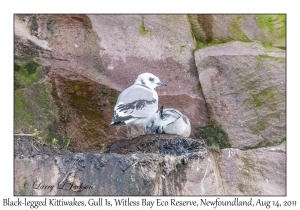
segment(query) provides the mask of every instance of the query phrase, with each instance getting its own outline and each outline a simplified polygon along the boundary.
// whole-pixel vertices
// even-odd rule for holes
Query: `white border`
[[[290,207],[290,209],[295,209],[300,207],[299,194],[299,175],[300,173],[299,160],[299,129],[298,119],[299,115],[299,100],[298,100],[300,88],[299,84],[299,54],[298,50],[299,42],[299,17],[297,8],[296,1],[274,1],[269,0],[265,1],[259,0],[243,1],[237,0],[228,2],[220,0],[210,1],[190,0],[180,1],[172,1],[154,0],[145,2],[140,0],[132,1],[117,1],[113,0],[105,1],[90,1],[86,0],[81,2],[56,0],[46,1],[35,0],[31,1],[18,0],[6,3],[2,2],[1,7],[0,25],[1,29],[0,38],[1,67],[0,72],[0,98],[1,102],[0,111],[1,142],[1,180],[0,201],[3,206],[3,198],[10,198],[15,200],[18,197],[13,197],[13,14],[18,13],[120,13],[207,13],[280,13],[287,13],[287,161],[287,196],[279,197],[263,197],[260,199],[281,201],[288,200],[297,200],[298,203],[296,208]],[[199,197],[176,197],[180,200],[199,200]],[[130,198],[140,200],[143,198],[155,200],[155,197],[132,197]],[[43,198],[34,197],[27,199],[34,200],[42,200]],[[76,197],[80,199],[87,201],[90,197]],[[171,197],[157,197],[164,199],[173,198]],[[70,199],[73,197],[61,197],[64,199]],[[128,209],[131,207],[122,207],[122,209]],[[112,200],[114,197],[105,197]],[[213,199],[216,197],[204,197]],[[197,208],[206,209],[203,206]],[[228,209],[231,207],[225,207],[224,209]],[[228,200],[232,198],[227,196]]]

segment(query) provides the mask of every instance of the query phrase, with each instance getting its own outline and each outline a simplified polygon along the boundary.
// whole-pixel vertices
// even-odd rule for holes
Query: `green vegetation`
[[[244,42],[248,42],[250,41],[246,35],[240,27],[239,28],[238,21],[240,19],[237,19],[233,21],[230,25],[229,29],[229,33],[232,39],[233,38],[235,40],[243,41]]]
[[[144,21],[144,17],[142,17],[142,24],[140,28],[140,33],[141,35],[145,35],[145,34],[149,33],[150,36],[154,35],[152,34],[154,33],[150,30],[148,30],[145,28]]]
[[[259,133],[267,128],[267,124],[266,120],[261,120],[263,121],[259,121],[256,126],[256,127],[252,129],[252,133],[255,134],[259,134]]]
[[[42,77],[42,72],[41,65],[37,62],[38,61],[25,59],[26,60],[24,60],[17,62],[14,63],[14,81],[17,85],[19,87],[27,87],[37,81]]]
[[[53,103],[48,92],[51,87],[50,84],[40,83],[39,82],[43,77],[42,67],[39,59],[33,58],[23,58],[19,59],[16,59],[14,63],[14,123],[15,133],[23,132],[37,134],[37,129],[41,131],[41,137],[46,137],[48,133],[47,127],[54,122],[53,109],[54,111]],[[32,128],[36,128],[35,132]]]
[[[33,134],[32,132],[33,137],[38,137],[39,133],[40,132],[36,129],[35,128]]]
[[[225,40],[221,40],[214,37],[213,30],[213,20],[211,15],[187,15],[187,17],[191,25],[192,36],[196,42],[196,50],[207,47],[217,45],[223,44],[238,40],[241,41],[248,42],[249,40],[248,38],[238,24],[239,20],[243,18],[243,16],[241,15],[237,15],[235,19],[233,20],[228,29],[230,37]],[[205,34],[202,34],[201,30],[199,30],[199,28],[203,29]]]
[[[20,195],[22,196],[26,196],[27,194],[27,190],[26,186],[29,184],[27,180],[25,180],[23,186],[23,187],[19,192]]]
[[[105,143],[100,145],[102,146],[102,149],[98,152],[101,154],[103,154],[105,151],[106,147],[107,147]]]
[[[63,139],[62,145],[65,149],[69,146],[70,142],[70,138],[67,134],[64,140]]]
[[[52,147],[56,146],[56,145],[58,141],[56,138],[53,138],[51,144]]]
[[[118,97],[118,93],[115,89],[112,89],[111,88],[109,101],[111,105],[112,106],[114,107],[116,104]]]
[[[256,94],[252,94],[247,102],[253,107],[256,109],[262,107],[264,107],[268,105],[273,109],[274,109],[277,107],[276,105],[285,101],[285,94],[279,94],[276,88],[272,86],[263,90]]]
[[[62,145],[66,150],[68,146],[69,146],[70,142],[70,141],[73,136],[79,129],[76,129],[76,130],[72,132],[70,136],[66,133],[66,135],[62,143]]]
[[[29,106],[23,95],[24,93],[23,89],[19,89],[14,92],[14,115],[15,133],[16,133],[28,131],[33,123],[33,117]]]
[[[231,146],[229,139],[225,132],[219,127],[215,126],[206,126],[208,127],[200,128],[199,127],[198,132],[196,135],[197,138],[204,139],[206,140],[208,146],[211,147],[216,147],[220,149],[226,148],[230,148]]]
[[[249,99],[245,101],[246,105],[247,106],[251,109],[258,110],[260,110],[264,108],[267,108],[273,112],[271,113],[266,116],[262,117],[258,123],[254,126],[250,127],[251,130],[253,134],[259,134],[267,128],[269,123],[272,119],[280,119],[280,114],[277,109],[278,105],[279,104],[285,102],[285,94],[280,94],[275,87],[271,86],[263,90],[256,94],[251,94]]]
[[[256,145],[252,147],[245,147],[244,150],[253,149],[264,147],[276,146],[281,144],[282,143],[286,141],[286,137],[283,138],[279,141],[272,142],[264,141],[260,142]]]
[[[28,87],[19,89],[14,91],[14,123],[15,133],[24,132],[31,133],[35,133],[34,129],[39,130],[42,138],[50,137],[50,130],[48,130],[49,126],[54,123],[55,119],[53,111],[55,109],[53,103],[47,90],[48,89],[47,85],[43,84],[34,83]]]
[[[254,168],[254,164],[251,160],[250,154],[248,152],[244,152],[243,157],[242,155],[241,159],[243,163],[242,169],[247,171],[248,172],[247,174],[252,170],[249,170]]]
[[[259,23],[260,28],[267,29],[272,35],[274,31],[274,28],[273,15],[257,15],[258,25]]]
[[[266,48],[271,49],[275,46],[281,46],[279,47],[285,46],[286,32],[286,16],[285,14],[282,14],[278,15],[256,15],[256,17],[258,24],[261,29],[261,37],[262,43]]]
[[[206,47],[227,43],[232,41],[236,41],[249,42],[250,40],[241,27],[241,21],[246,19],[245,15],[233,15],[233,19],[229,25],[225,25],[219,26],[215,24],[212,15],[206,15],[203,14],[199,15],[186,15],[191,25],[192,35],[196,43],[196,50]],[[261,42],[267,49],[271,49],[275,46],[280,48],[285,49],[286,33],[286,15],[283,14],[279,15],[256,15],[257,24],[260,29],[260,36],[257,41]],[[226,30],[228,34],[225,35],[224,38],[216,37],[215,33],[219,30]]]
[[[184,51],[185,47],[186,46],[180,46],[180,53],[182,53]]]
[[[286,62],[286,59],[282,57],[278,57],[270,56],[267,54],[261,54],[257,56],[257,64],[256,69],[259,69],[261,66],[266,60],[267,59],[272,59],[277,62],[284,63]]]

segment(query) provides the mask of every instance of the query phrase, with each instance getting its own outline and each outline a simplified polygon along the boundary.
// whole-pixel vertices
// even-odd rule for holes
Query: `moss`
[[[242,169],[245,169],[249,172],[251,172],[254,167],[254,164],[251,160],[250,154],[247,152],[245,152],[242,157],[241,159],[243,164]]]
[[[180,46],[180,53],[184,52],[185,46]]]
[[[25,132],[32,133],[34,129],[41,131],[41,136],[44,140],[52,138],[55,136],[49,128],[51,127],[51,124],[55,124],[55,108],[53,103],[48,92],[49,87],[45,84],[34,84],[29,87],[17,90],[14,93],[14,127],[16,133],[21,132]]]
[[[254,109],[259,109],[257,108],[265,107],[269,106],[272,110],[274,110],[277,104],[285,101],[285,94],[279,94],[276,88],[272,86],[263,90],[256,94],[253,94],[251,95],[249,100],[247,100],[247,103],[251,105]]]
[[[244,151],[241,157],[242,164],[240,165],[238,174],[236,178],[238,184],[238,188],[240,191],[241,192],[246,195],[251,195],[255,194],[258,190],[256,188],[252,183],[256,181],[255,175],[252,175],[256,173],[255,161],[254,163],[251,156],[250,152]]]
[[[141,35],[145,35],[145,34],[149,33],[150,36],[153,36],[153,32],[151,30],[147,30],[145,27],[144,22],[144,17],[142,17],[142,24],[140,28],[140,33]]]
[[[116,90],[112,89],[111,88],[109,101],[111,105],[111,106],[115,106],[118,98],[118,92]]]
[[[251,147],[246,147],[242,150],[255,149],[263,147],[267,147],[280,145],[282,143],[286,141],[286,137],[283,138],[279,141],[270,142],[268,141],[264,141],[260,142],[256,145]]]
[[[196,21],[194,20],[192,19],[194,19],[194,15],[186,15],[187,19],[190,24],[191,30],[191,34],[193,38],[197,45],[198,43],[198,41],[203,41],[204,39],[198,29],[198,26]]]
[[[277,62],[282,63],[286,63],[286,58],[282,57],[277,57],[271,56],[267,54],[261,54],[257,56],[257,62],[256,69],[259,69],[267,59],[271,59]]]
[[[193,37],[196,42],[196,50],[211,46],[213,46],[227,43],[238,40],[240,41],[249,42],[248,38],[241,28],[239,27],[238,22],[245,16],[241,15],[236,15],[236,17],[229,26],[228,30],[229,32],[230,38],[229,38],[222,40],[215,38],[213,32],[213,20],[212,15],[187,15],[187,18],[191,26],[191,30],[192,34]],[[203,33],[204,31],[205,35]]]
[[[274,28],[273,15],[257,15],[257,19],[258,21],[259,27],[263,29],[267,29],[272,35],[274,31]]]
[[[40,63],[32,59],[24,59],[21,61],[15,62],[14,65],[14,75],[15,81],[14,79],[15,85],[19,85],[21,87],[26,87],[32,84],[42,78],[42,69]]]
[[[252,133],[254,134],[258,134],[262,131],[266,129],[267,125],[265,124],[267,124],[265,120],[260,121],[258,122],[256,127],[253,129]]]
[[[280,47],[285,47],[286,31],[286,15],[284,14],[280,14],[278,15],[256,15],[256,20],[257,18],[258,25],[261,29],[261,36],[262,44],[267,48],[272,50],[273,46]]]
[[[19,195],[24,196],[28,195],[26,186],[28,185],[28,181],[25,180],[23,186],[23,188],[19,191]]]
[[[278,112],[274,112],[268,115],[263,117],[254,127],[250,127],[250,130],[253,132],[251,133],[255,135],[259,134],[266,129],[269,125],[268,126],[269,121],[271,121],[273,119],[280,119],[280,114]]]
[[[199,128],[198,127],[198,131],[196,135],[197,138],[205,139],[208,146],[211,147],[218,147],[221,149],[226,148],[230,148],[231,146],[229,139],[226,134],[221,128],[214,126],[207,126],[209,127]]]
[[[29,131],[32,127],[33,121],[33,117],[29,106],[25,99],[24,95],[24,90],[22,89],[18,90],[17,89],[14,93],[14,125],[15,133],[24,132]]]
[[[233,39],[223,40],[221,40],[214,38],[212,27],[213,27],[213,22],[212,15],[187,15],[187,19],[188,19],[191,25],[191,27],[192,35],[196,42],[196,50],[201,49],[206,47],[218,45],[233,41]],[[201,30],[203,30],[205,34],[204,36],[201,32]]]
[[[234,39],[235,40],[237,40],[245,42],[249,42],[249,39],[248,38],[241,28],[239,27],[238,22],[241,18],[243,16],[237,16],[237,18],[230,24],[229,29],[229,33],[230,37]]]

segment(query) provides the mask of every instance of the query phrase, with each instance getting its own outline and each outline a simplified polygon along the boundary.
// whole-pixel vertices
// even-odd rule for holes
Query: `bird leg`
[[[128,131],[129,139],[132,139],[131,134],[131,128],[132,127],[128,126]]]

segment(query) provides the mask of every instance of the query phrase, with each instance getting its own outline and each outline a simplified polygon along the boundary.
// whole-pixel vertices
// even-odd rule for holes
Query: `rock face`
[[[197,42],[198,47],[202,48],[208,45],[212,45],[216,44],[225,43],[233,40],[247,42],[258,42],[262,43],[265,47],[270,48],[274,47],[279,48],[285,49],[286,45],[286,16],[284,15],[237,15],[200,15],[190,15],[188,16],[191,23],[193,34]]]
[[[285,144],[275,147],[263,148],[245,151],[237,149],[226,149],[220,150],[220,154],[212,151],[208,153],[203,141],[182,138],[177,136],[158,135],[156,136],[142,136],[135,139],[116,142],[103,153],[71,153],[67,151],[42,146],[36,143],[34,139],[23,137],[15,138],[15,195],[128,195],[248,195],[285,195],[285,173]]]
[[[159,105],[164,104],[166,108],[169,107],[177,108],[184,113],[190,118],[191,124],[197,127],[207,125],[207,119],[205,109],[205,103],[201,94],[198,90],[199,81],[193,56],[193,52],[195,48],[190,32],[188,20],[185,15],[90,15],[93,29],[101,41],[99,42],[101,59],[105,70],[104,77],[108,84],[118,90],[121,91],[133,84],[138,75],[144,72],[150,72],[157,76],[169,86],[165,87],[158,87],[157,90],[159,97]]]
[[[242,148],[257,147],[261,145],[266,145],[274,143],[279,143],[285,140],[286,134],[285,122],[286,120],[285,115],[286,111],[285,106],[285,50],[273,49],[271,52],[258,44],[253,43],[246,44],[239,42],[233,42],[220,46],[207,48],[199,50],[195,53],[195,58],[199,73],[199,77],[201,84],[207,103],[210,105],[213,117],[216,121],[228,135],[232,147],[237,148]]]
[[[223,188],[226,195],[286,195],[286,147],[285,143],[279,144],[281,145],[249,150],[242,150],[229,148],[221,150],[220,156],[218,162],[219,162],[220,172],[223,182]]]
[[[151,140],[148,136],[143,136],[136,139],[122,141],[108,148],[104,154],[95,154],[81,153],[73,154],[69,152],[61,151],[38,145],[33,139],[22,137],[15,139],[15,171],[16,175],[15,184],[15,195],[177,195],[184,194],[184,184],[187,175],[184,170],[189,162],[196,160],[199,165],[207,154],[207,150],[203,141],[188,139],[184,139],[180,137],[162,135],[160,136],[153,136]]]
[[[190,33],[188,18],[184,15],[43,15],[15,15],[15,111],[16,132],[32,133],[35,128],[40,131],[43,138],[50,140],[55,137],[61,141],[66,138],[72,139],[70,147],[75,151],[100,151],[102,146],[124,138],[127,134],[126,127],[112,128],[108,126],[113,116],[113,109],[118,96],[121,91],[133,84],[138,75],[145,72],[149,72],[158,76],[163,81],[167,83],[167,87],[157,89],[159,96],[159,103],[179,110],[189,117],[193,128],[207,125],[205,102],[199,90],[199,81],[193,56],[195,46]],[[144,134],[142,129],[137,126],[131,131],[134,136]],[[43,100],[31,99],[38,95],[43,95]],[[34,71],[25,67],[29,65],[33,66]],[[36,110],[37,105],[44,108]],[[33,116],[42,116],[39,118]]]
[[[15,172],[14,195],[20,195],[236,195],[286,195],[286,100],[285,15],[36,15],[15,15],[14,22],[14,135]],[[153,73],[166,83],[168,87],[157,87],[159,106],[178,109],[191,120],[192,130],[190,138],[168,135],[146,135],[139,125],[132,129],[133,139],[128,140],[126,127],[109,127],[117,98],[121,91],[133,84],[138,75],[145,72]]]

